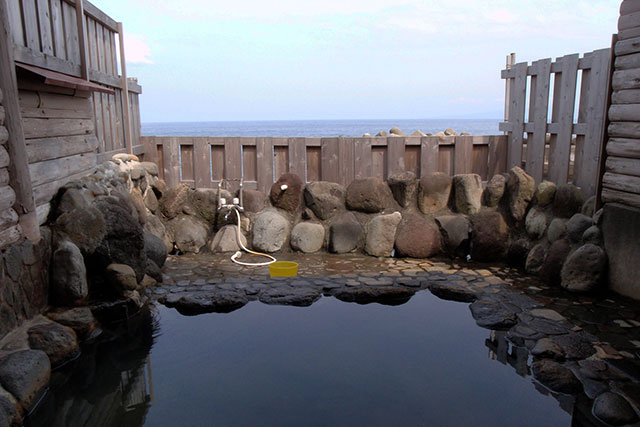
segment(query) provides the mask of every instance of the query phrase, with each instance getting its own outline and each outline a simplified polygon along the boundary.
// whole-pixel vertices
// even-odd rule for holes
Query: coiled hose
[[[276,258],[270,255],[250,250],[244,246],[241,240],[241,221],[240,214],[237,208],[234,206],[232,209],[234,210],[237,216],[237,242],[240,248],[241,248],[248,253],[269,258],[270,258],[270,261],[259,263],[249,263],[236,260],[242,255],[242,251],[236,251],[234,255],[231,258],[232,262],[240,265],[247,266],[265,266],[277,261]]]

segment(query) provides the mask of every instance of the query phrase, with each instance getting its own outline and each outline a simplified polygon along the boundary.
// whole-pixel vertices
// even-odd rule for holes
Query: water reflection
[[[50,390],[36,409],[25,421],[25,426],[71,427],[78,426],[139,426],[143,425],[153,397],[153,387],[151,361],[149,356],[154,340],[157,324],[154,314],[150,309],[145,309],[126,321],[105,332],[93,342],[83,346],[82,355],[79,359],[52,374]]]

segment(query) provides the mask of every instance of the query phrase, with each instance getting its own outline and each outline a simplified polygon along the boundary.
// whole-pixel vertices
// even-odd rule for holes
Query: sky
[[[95,5],[124,26],[128,76],[137,77],[144,91],[140,99],[142,122],[155,122],[249,120],[474,118],[501,118],[504,106],[504,82],[500,77],[507,53],[516,52],[518,62],[557,57],[609,47],[616,28],[620,0],[436,0],[224,0],[191,0],[169,1],[147,0],[91,0]]]

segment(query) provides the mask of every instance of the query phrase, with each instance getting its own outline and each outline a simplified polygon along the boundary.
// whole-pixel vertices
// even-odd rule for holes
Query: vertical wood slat
[[[572,135],[573,129],[573,119],[575,102],[578,64],[579,54],[573,54],[562,57],[561,62],[562,66],[561,73],[556,74],[554,93],[554,110],[553,112],[554,122],[559,123],[560,129],[556,137],[552,137],[550,142],[549,165],[549,172],[548,176],[551,181],[558,183],[566,183],[568,179],[569,165]]]
[[[80,54],[78,40],[78,28],[76,22],[76,12],[74,8],[63,0],[61,3],[62,7],[65,39],[66,52],[67,60],[75,64],[80,64]]]
[[[180,148],[180,181],[195,181],[194,170],[195,170],[194,165],[195,162],[193,144],[193,139],[189,137],[179,139],[181,142],[179,146]]]
[[[121,72],[121,84],[123,104],[122,108],[123,112],[124,140],[128,153],[132,153],[132,139],[130,121],[130,113],[128,85],[127,78],[124,45],[123,26],[121,22],[117,22],[117,26],[119,38]]]
[[[180,139],[175,137],[168,137],[165,141],[163,152],[164,178],[169,188],[177,186],[179,183],[180,172],[179,171],[180,166],[179,159],[179,143]]]
[[[524,129],[524,122],[526,98],[527,72],[527,63],[519,63],[512,66],[515,73],[514,81],[511,87],[511,97],[509,111],[509,121],[512,126],[511,132],[509,136],[509,140],[508,163],[509,167],[516,166],[522,166],[522,156]]]
[[[322,162],[321,171],[322,175],[321,180],[340,183],[339,163],[338,138],[322,138],[321,143],[321,158]]]
[[[87,44],[89,53],[89,63],[91,69],[98,69],[97,60],[98,62],[97,51],[96,21],[88,17],[87,16],[88,26],[87,24],[88,42]]]
[[[339,137],[338,140],[338,159],[340,179],[339,182],[346,186],[355,178],[354,158],[355,155],[354,150],[354,138]]]
[[[307,142],[306,152],[307,176],[307,182],[317,181],[321,181],[321,149],[320,145],[315,145],[311,143],[320,143],[320,138],[306,138]]]
[[[536,73],[532,77],[530,94],[531,100],[529,114],[529,121],[534,123],[534,132],[528,135],[526,159],[526,170],[537,182],[541,182],[543,178],[544,166],[544,155],[546,140],[547,119],[548,114],[551,65],[551,59],[543,59],[532,63]]]
[[[24,27],[26,46],[36,51],[40,51],[40,47],[39,32],[37,20],[37,13],[35,0],[22,0],[22,15]]]
[[[274,180],[277,180],[283,174],[288,172],[289,168],[289,155],[288,138],[272,138],[273,146],[273,154],[274,176]]]
[[[288,148],[289,152],[288,157],[288,171],[297,175],[304,181],[306,182],[306,155],[305,138],[288,138]]]
[[[210,147],[211,166],[210,164],[211,171],[212,181],[216,182],[225,178],[225,155],[224,138],[220,137],[206,138]]]
[[[96,55],[97,59],[96,64],[96,68],[98,71],[105,72],[105,51],[103,33],[103,27],[98,23],[96,23],[95,33],[96,41]]]
[[[371,176],[372,172],[372,161],[371,142],[371,138],[365,138],[357,138],[354,143],[354,178],[359,179]]]
[[[454,146],[454,174],[466,174],[471,173],[473,165],[473,136],[456,136]]]
[[[407,137],[405,140],[405,171],[412,172],[418,177],[420,176],[421,146],[420,143],[422,137]]]
[[[6,2],[7,4],[7,8],[8,20],[11,24],[10,29],[13,41],[17,45],[21,46],[25,46],[26,44],[24,37],[23,28],[21,7],[20,0],[10,0]]]
[[[592,179],[598,174],[600,153],[600,145],[604,129],[604,122],[606,111],[609,68],[611,49],[602,49],[593,52],[593,60],[590,72],[590,78],[588,106],[586,114],[587,134],[579,153],[575,152],[580,159],[574,178],[575,184],[581,188],[587,197],[596,193],[597,180]]]
[[[252,144],[243,144],[242,149],[242,160],[243,164],[242,173],[245,183],[248,182],[257,182],[257,154],[255,142],[257,138],[247,138]]]
[[[439,147],[439,137],[421,137],[421,149],[420,172],[420,176],[422,177],[438,171]]]
[[[119,148],[114,145],[114,141],[112,137],[112,130],[113,122],[111,114],[110,104],[109,99],[110,94],[104,94],[104,93],[100,95],[102,99],[103,119],[104,117],[103,125],[104,131],[105,145],[110,149],[106,151],[111,151]]]
[[[394,174],[401,173],[405,171],[405,137],[388,137],[387,140],[388,151],[387,160],[387,170],[389,176]]]
[[[237,179],[241,178],[241,145],[240,138],[234,137],[230,138],[224,138],[224,142],[225,174],[224,179]],[[228,188],[236,189],[236,185],[230,185]]]
[[[256,163],[257,172],[258,190],[266,194],[268,193],[273,182],[273,147],[271,138],[256,138]]]
[[[53,55],[53,40],[50,16],[49,1],[47,0],[37,0],[37,8],[40,36],[41,50],[44,54]]]
[[[388,147],[376,145],[377,146],[372,146],[372,176],[374,176],[386,180],[388,175],[388,163],[387,159],[388,153]]]
[[[104,71],[106,74],[113,75],[113,66],[112,61],[111,44],[109,39],[111,33],[108,29],[103,27],[103,35],[104,57],[105,67]]]
[[[194,172],[195,188],[208,188],[212,186],[211,179],[211,173],[210,168],[211,162],[209,145],[206,137],[193,137],[194,155],[194,164],[195,170]]]
[[[85,24],[84,4],[84,0],[76,0],[75,8],[76,10],[76,25],[78,37],[79,61],[81,72],[81,78],[88,80],[89,78],[88,54],[87,45],[87,32]]]
[[[51,18],[53,37],[53,41],[54,55],[59,58],[66,60],[66,56],[65,39],[62,12],[61,0],[50,0],[51,9]]]

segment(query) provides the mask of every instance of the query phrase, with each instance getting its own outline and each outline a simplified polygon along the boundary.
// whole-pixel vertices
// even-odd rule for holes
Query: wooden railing
[[[581,59],[578,54],[566,55],[554,61],[547,59],[535,61],[530,65],[525,62],[507,66],[502,72],[502,78],[507,80],[505,123],[500,123],[500,130],[508,133],[508,166],[521,166],[539,182],[544,178],[559,184],[571,182],[582,188],[585,196],[595,195],[598,180],[600,151],[603,138],[611,49],[601,49],[586,54]],[[578,81],[580,81],[579,95],[577,99]],[[577,108],[577,117],[573,116]]]
[[[418,177],[437,171],[449,174],[478,173],[484,181],[496,174],[506,172],[507,136],[493,136],[417,137],[298,138],[204,137],[166,137],[146,136],[140,137],[144,147],[144,160],[157,162],[161,175],[171,187],[181,182],[195,188],[214,187],[222,179],[235,179],[243,177],[247,187],[267,192],[276,178],[287,172],[295,173],[308,182],[321,180],[336,182],[347,185],[356,178],[375,176],[386,179],[389,175],[405,171],[413,171]]]
[[[92,96],[96,137],[100,143],[98,149],[100,159],[105,159],[114,153],[128,151],[140,154],[142,148],[139,143],[140,127],[138,95],[142,90],[135,80],[126,78],[123,57],[122,26],[86,0],[0,0],[7,1],[11,34],[13,40],[15,61],[89,80],[113,89],[113,94],[94,92]],[[116,39],[120,50],[120,73],[118,67]]]

